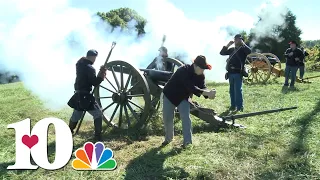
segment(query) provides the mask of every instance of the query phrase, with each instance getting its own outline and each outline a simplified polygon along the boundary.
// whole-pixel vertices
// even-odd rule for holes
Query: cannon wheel
[[[169,62],[174,64],[174,66],[172,70],[172,72],[174,72],[181,66],[185,64],[181,61],[177,59],[168,57],[164,59],[164,61]],[[161,100],[161,96],[163,95],[158,96],[160,97],[153,96],[151,101],[154,102],[156,102],[157,106],[156,104],[155,112],[158,111],[161,105],[162,104],[160,100]]]
[[[248,71],[248,77],[246,77],[244,78],[244,82],[248,84],[253,84],[264,83],[270,78],[271,70],[271,65],[267,57],[264,55],[260,53],[252,53],[248,55],[246,59],[246,65],[245,65]],[[254,57],[255,57],[255,59],[251,58]]]
[[[272,68],[271,71],[271,76],[272,74],[275,78],[280,77],[280,73],[279,73],[281,70],[281,62],[279,58],[275,55],[271,53],[261,53],[267,57],[271,57],[276,59],[276,62],[273,66],[270,62]]]
[[[149,115],[150,105],[151,104],[150,93],[149,87],[145,78],[139,69],[124,61],[117,60],[109,62],[106,66],[107,68],[107,78],[101,83],[99,88],[96,88],[94,94],[97,102],[100,106],[103,112],[103,119],[107,124],[117,128],[124,129],[140,129],[147,119]],[[141,94],[133,94],[130,92],[134,89],[138,89]],[[133,85],[131,82],[133,75],[137,81]],[[135,98],[139,98],[134,103]],[[110,102],[104,102],[105,99]],[[106,113],[107,109],[110,113]],[[109,94],[110,95],[104,95],[102,94]],[[125,76],[127,76],[126,81]]]

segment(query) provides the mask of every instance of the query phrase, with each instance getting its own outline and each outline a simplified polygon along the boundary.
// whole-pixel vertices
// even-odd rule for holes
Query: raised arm
[[[227,46],[223,46],[223,47],[220,52],[220,55],[229,55],[233,52],[234,48],[228,48]]]
[[[289,53],[290,49],[287,49],[284,54],[286,56],[284,57],[289,57]]]
[[[94,68],[93,67],[89,67],[88,78],[88,79],[94,87],[95,86],[96,86],[100,84],[104,79],[102,77],[98,76],[97,78],[96,73],[96,72]]]

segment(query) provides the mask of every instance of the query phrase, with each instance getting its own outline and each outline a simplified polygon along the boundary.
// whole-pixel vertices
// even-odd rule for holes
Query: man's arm
[[[205,82],[205,78],[203,78],[199,83],[198,87],[202,90],[205,91],[207,91],[207,88]],[[202,92],[202,96],[203,95],[206,100],[208,97],[209,96],[205,95],[207,94]]]
[[[156,68],[156,57],[148,66],[146,69],[152,69]]]
[[[289,57],[289,49],[287,49],[284,54],[286,56],[284,57]]]
[[[104,79],[102,77],[98,76],[96,76],[96,72],[94,68],[93,70],[93,67],[88,67],[90,68],[88,73],[88,77],[89,83],[90,81],[92,85],[95,86],[99,85]]]
[[[228,46],[223,46],[223,47],[220,52],[220,55],[229,55],[233,52],[234,48],[232,47],[233,48],[228,48]]]
[[[180,67],[174,74],[173,76],[176,76],[176,78],[183,82],[184,88],[186,88],[188,91],[189,92],[196,95],[196,96],[200,97],[201,95],[205,90],[202,89],[196,86],[194,82],[190,81],[188,77],[188,73],[185,68]]]
[[[299,50],[299,56],[298,56],[300,61],[302,61],[305,57],[304,52],[301,50]]]

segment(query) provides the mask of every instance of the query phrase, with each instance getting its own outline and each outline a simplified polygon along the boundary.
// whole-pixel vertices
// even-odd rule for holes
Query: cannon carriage
[[[274,79],[280,77],[284,77],[285,73],[281,66],[281,62],[277,56],[271,53],[252,53],[247,56],[245,66],[248,72],[248,77],[244,78],[244,82],[248,84],[253,84],[266,83],[270,78]],[[320,77],[319,74],[318,76],[308,77],[301,79],[298,77],[296,77],[296,82],[301,83],[310,83],[309,79]]]

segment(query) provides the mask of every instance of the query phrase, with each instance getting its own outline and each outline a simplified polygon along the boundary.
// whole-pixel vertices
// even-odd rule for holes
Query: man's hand
[[[291,52],[287,55],[292,56],[293,56],[293,52]]]
[[[100,68],[100,72],[106,72],[107,70],[108,69],[104,66],[101,66]]]
[[[230,47],[234,42],[235,41],[230,41],[227,45],[227,47]]]
[[[203,95],[208,97],[210,99],[214,99],[216,94],[216,90],[214,89],[213,89],[209,91],[205,91],[204,90]]]
[[[98,74],[98,76],[104,79],[106,78],[106,71],[107,71],[106,67],[102,66],[101,65],[100,70]]]

